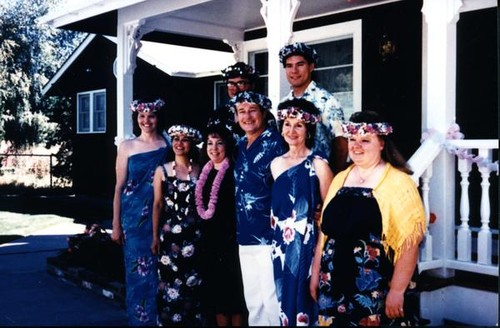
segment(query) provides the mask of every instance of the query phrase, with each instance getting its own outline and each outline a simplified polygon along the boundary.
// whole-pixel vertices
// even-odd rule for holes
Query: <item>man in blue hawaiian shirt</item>
[[[238,94],[231,99],[231,104],[235,108],[238,122],[245,134],[238,142],[237,157],[234,168],[236,191],[237,225],[237,237],[244,289],[244,293],[249,315],[248,322],[250,326],[279,326],[279,308],[276,294],[271,253],[271,241],[273,232],[270,221],[271,199],[271,186],[273,181],[270,169],[271,160],[285,152],[284,144],[278,131],[274,128],[268,127],[267,118],[272,105],[268,97],[251,91],[246,91]]]
[[[318,152],[327,158],[334,173],[338,172],[345,168],[348,154],[347,147],[347,139],[343,137],[341,125],[344,120],[344,114],[340,103],[332,94],[312,80],[312,73],[317,63],[318,55],[316,51],[311,47],[303,43],[294,43],[285,46],[280,50],[279,55],[280,61],[284,67],[287,79],[291,87],[291,91],[282,101],[295,98],[303,98],[313,103],[321,112],[322,121],[317,125],[314,150]]]

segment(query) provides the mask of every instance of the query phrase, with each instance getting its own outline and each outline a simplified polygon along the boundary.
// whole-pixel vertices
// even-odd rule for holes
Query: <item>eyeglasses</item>
[[[226,83],[227,87],[236,87],[236,86],[240,87],[244,87],[249,84],[251,83],[247,81],[242,81],[244,80],[236,82],[229,81]]]

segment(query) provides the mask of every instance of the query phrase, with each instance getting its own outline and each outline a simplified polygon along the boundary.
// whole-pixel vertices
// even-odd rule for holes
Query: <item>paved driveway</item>
[[[0,212],[0,235],[22,235],[22,238],[0,245],[0,326],[127,326],[125,311],[117,302],[95,294],[82,288],[62,281],[47,272],[46,259],[57,254],[67,247],[66,236],[83,232],[85,225],[73,223],[73,219],[51,215],[33,215],[4,212]],[[16,227],[11,226],[17,220]]]

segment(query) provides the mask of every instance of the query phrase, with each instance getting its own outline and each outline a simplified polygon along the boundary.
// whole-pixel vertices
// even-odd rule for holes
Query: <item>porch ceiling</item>
[[[68,0],[60,9],[41,18],[41,22],[48,23],[60,28],[105,35],[116,36],[117,17],[119,11],[120,17],[127,21],[139,19],[145,19],[144,29],[153,30],[157,32],[216,40],[228,39],[234,41],[242,41],[245,32],[266,27],[260,12],[263,1],[253,0],[102,0]],[[299,20],[327,14],[351,10],[402,0],[302,0],[295,19]]]

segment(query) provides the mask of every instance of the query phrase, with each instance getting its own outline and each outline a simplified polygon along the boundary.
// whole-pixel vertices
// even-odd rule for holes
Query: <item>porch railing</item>
[[[498,198],[490,198],[490,194],[498,195],[498,140],[473,140],[451,139],[442,136],[429,138],[423,142],[421,146],[409,161],[414,173],[413,177],[419,186],[424,204],[428,225],[421,251],[419,263],[419,271],[435,269],[448,270],[461,270],[495,276],[499,276],[497,247],[498,243],[498,211],[492,213],[491,208],[498,208]],[[435,215],[431,203],[432,197],[447,197],[443,203],[452,204],[453,214],[457,212],[459,217],[439,217],[434,223]],[[432,181],[438,173],[447,177],[455,177],[457,182],[437,179],[439,181],[446,181],[447,186],[433,186]],[[435,225],[439,226],[435,230],[441,232],[433,236],[432,229]],[[442,161],[442,156],[456,158]],[[497,187],[496,191],[490,190],[492,183]],[[450,249],[447,250],[439,249],[442,247]],[[450,210],[442,212],[450,214]],[[450,175],[450,169],[455,173]],[[472,175],[477,178],[471,180]],[[471,194],[472,189],[477,192]],[[476,205],[480,208],[471,208]],[[470,183],[480,184],[475,186]],[[496,229],[491,227],[496,224]]]

